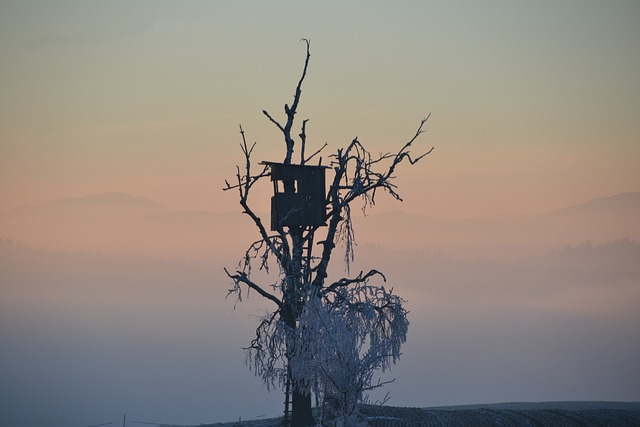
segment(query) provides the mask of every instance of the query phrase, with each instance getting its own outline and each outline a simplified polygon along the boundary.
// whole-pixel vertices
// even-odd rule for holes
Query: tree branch
[[[308,121],[308,119],[304,119],[302,124],[301,131],[301,132],[299,136],[301,140],[301,145],[300,164],[303,165],[307,162],[305,160],[306,138],[306,124]]]
[[[327,292],[331,292],[340,287],[343,287],[358,283],[364,283],[368,281],[372,276],[378,275],[382,277],[386,283],[386,278],[383,273],[377,270],[373,269],[366,274],[361,271],[357,277],[352,279],[346,278],[342,278],[328,286],[325,290]]]
[[[271,174],[268,172],[268,166],[265,165],[261,172],[257,175],[252,175],[251,168],[251,155],[256,144],[252,144],[250,148],[247,143],[245,133],[240,124],[240,131],[242,139],[241,147],[245,160],[245,165],[244,172],[240,172],[240,167],[236,165],[236,178],[237,182],[234,186],[225,180],[226,187],[222,190],[238,189],[239,195],[239,202],[243,209],[243,213],[247,215],[251,218],[258,229],[260,235],[279,262],[283,264],[287,263],[285,252],[278,249],[273,243],[260,217],[258,217],[249,205],[248,200],[251,188],[259,180]],[[286,239],[281,231],[281,236],[284,248],[286,251]]]
[[[302,38],[302,41],[304,41],[306,45],[306,56],[303,71],[295,90],[293,102],[290,107],[286,104],[284,105],[284,109],[287,119],[286,124],[283,126],[277,121],[264,109],[263,112],[269,119],[273,123],[274,123],[283,134],[286,146],[286,153],[284,161],[285,164],[291,164],[295,142],[291,135],[291,132],[301,96],[301,91],[302,85],[307,73],[310,56],[310,40]],[[304,124],[303,126],[303,134],[304,132]]]
[[[284,127],[277,121],[265,110],[262,110],[263,114],[274,124],[284,133],[285,131]]]
[[[312,154],[312,155],[305,159],[303,164],[308,162],[314,157],[320,153],[325,148],[328,146],[328,143],[324,143],[322,147]],[[321,163],[322,157],[320,160],[320,165]]]
[[[241,283],[245,284],[249,288],[254,290],[259,293],[262,297],[266,298],[272,301],[280,308],[282,308],[282,302],[276,297],[272,294],[268,292],[263,289],[258,285],[251,280],[246,273],[239,271],[236,272],[236,274],[231,274],[225,267],[224,269],[225,273],[233,280],[235,285],[237,286]],[[236,290],[230,290],[230,294]]]

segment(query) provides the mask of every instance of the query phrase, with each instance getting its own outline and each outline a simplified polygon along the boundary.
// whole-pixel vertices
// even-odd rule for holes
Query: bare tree
[[[411,154],[412,147],[422,132],[428,117],[421,121],[414,135],[396,151],[373,156],[357,138],[330,156],[329,171],[333,173],[327,193],[323,200],[321,223],[293,225],[284,220],[272,222],[270,230],[252,208],[250,197],[255,184],[273,175],[274,163],[264,163],[256,170],[252,156],[255,145],[247,142],[244,130],[240,126],[241,142],[244,164],[236,167],[234,183],[226,181],[224,190],[236,190],[243,213],[250,217],[258,232],[258,239],[250,245],[234,271],[224,270],[233,282],[229,293],[241,300],[251,289],[272,303],[271,309],[259,320],[255,338],[246,350],[248,365],[269,388],[284,387],[287,398],[291,394],[291,422],[293,426],[313,425],[311,394],[315,391],[316,397],[337,399],[340,414],[348,417],[364,392],[384,383],[373,383],[373,371],[389,368],[399,357],[401,344],[405,342],[408,326],[403,300],[382,286],[371,285],[371,280],[387,281],[385,277],[375,269],[335,281],[328,281],[328,268],[337,244],[343,244],[347,270],[353,258],[354,236],[351,218],[351,207],[356,200],[361,200],[363,210],[375,205],[377,195],[381,190],[402,201],[394,183],[398,166],[406,163],[413,165],[431,152],[433,148],[417,156]],[[304,38],[306,53],[303,71],[295,90],[293,102],[284,106],[285,118],[284,125],[264,110],[264,114],[279,130],[286,144],[283,165],[292,165],[295,148],[299,144],[299,166],[305,166],[325,149],[327,143],[307,157],[306,119],[302,121],[300,132],[295,139],[292,133],[310,58],[310,42]],[[252,270],[257,263],[258,268],[268,272],[274,259],[279,269],[277,282],[269,286],[253,281]],[[296,182],[284,181],[284,192],[295,192]],[[321,249],[319,256],[312,253],[317,234],[321,236],[317,244]],[[295,207],[287,215],[295,215]]]

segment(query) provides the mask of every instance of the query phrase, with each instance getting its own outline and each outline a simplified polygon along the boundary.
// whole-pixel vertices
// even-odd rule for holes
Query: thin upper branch
[[[306,163],[305,159],[306,139],[306,125],[308,121],[308,119],[304,119],[302,123],[301,132],[299,135],[301,141],[300,160],[302,166]]]
[[[311,155],[305,159],[304,160],[303,164],[307,163],[308,162],[313,158],[324,150],[328,145],[328,143],[324,143],[323,146]],[[321,165],[322,158],[321,156],[319,164]]]
[[[306,39],[302,39],[306,45],[306,56],[303,71],[296,88],[291,106],[285,104],[284,109],[286,116],[286,122],[284,126],[275,119],[264,109],[263,113],[283,134],[286,146],[286,153],[284,161],[285,164],[291,164],[295,142],[291,134],[295,117],[301,96],[301,88],[307,73],[310,57],[310,40]],[[303,123],[303,134],[305,133]]]

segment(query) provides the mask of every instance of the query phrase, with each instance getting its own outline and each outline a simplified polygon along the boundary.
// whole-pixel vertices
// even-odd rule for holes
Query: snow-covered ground
[[[620,427],[640,425],[640,402],[612,402],[576,401],[574,402],[517,402],[422,408],[411,408],[367,405],[360,408],[361,425],[378,427],[423,426],[467,426],[471,427],[496,426],[559,426],[563,427],[584,426],[597,426],[614,425]],[[206,425],[202,427],[282,427],[282,417],[265,420],[240,421]]]

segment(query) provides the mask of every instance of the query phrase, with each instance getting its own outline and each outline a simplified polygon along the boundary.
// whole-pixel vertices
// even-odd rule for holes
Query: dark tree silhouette
[[[283,387],[286,393],[285,424],[288,420],[288,402],[291,394],[291,426],[313,425],[312,408],[312,392],[316,397],[317,404],[330,405],[334,414],[346,418],[352,415],[357,401],[363,397],[363,393],[386,383],[373,381],[373,373],[379,369],[385,370],[399,358],[401,344],[405,342],[408,328],[407,313],[400,298],[391,289],[371,284],[372,279],[386,282],[386,278],[378,270],[362,271],[354,277],[328,281],[328,268],[337,245],[342,243],[347,267],[353,259],[354,235],[351,219],[351,206],[357,200],[363,201],[363,210],[375,205],[376,197],[381,190],[402,201],[394,183],[398,167],[404,164],[413,165],[430,153],[434,148],[413,157],[410,150],[422,132],[428,117],[421,121],[414,135],[396,151],[373,156],[357,138],[331,156],[327,171],[333,175],[323,201],[321,223],[298,225],[272,219],[270,230],[252,208],[250,197],[255,184],[274,175],[274,163],[262,163],[256,170],[252,155],[256,143],[249,144],[241,125],[240,130],[244,165],[236,167],[234,183],[226,181],[224,190],[236,190],[244,214],[249,216],[257,229],[259,238],[249,246],[235,271],[224,270],[233,283],[229,293],[240,299],[252,289],[272,304],[271,309],[259,320],[255,338],[246,350],[249,366],[264,382],[268,388]],[[307,157],[307,120],[303,120],[296,139],[292,133],[310,58],[310,42],[304,38],[306,53],[303,71],[295,90],[293,102],[284,106],[285,119],[284,124],[264,110],[264,114],[279,130],[285,142],[285,156],[281,165],[306,166],[326,148],[327,143]],[[267,273],[274,258],[279,269],[278,282],[270,285],[255,283],[251,273],[255,264]],[[295,193],[297,182],[284,180],[284,192]],[[299,143],[299,164],[294,164],[293,157]],[[313,253],[314,243],[322,249],[318,256]],[[292,209],[288,216],[294,215],[296,209]]]

